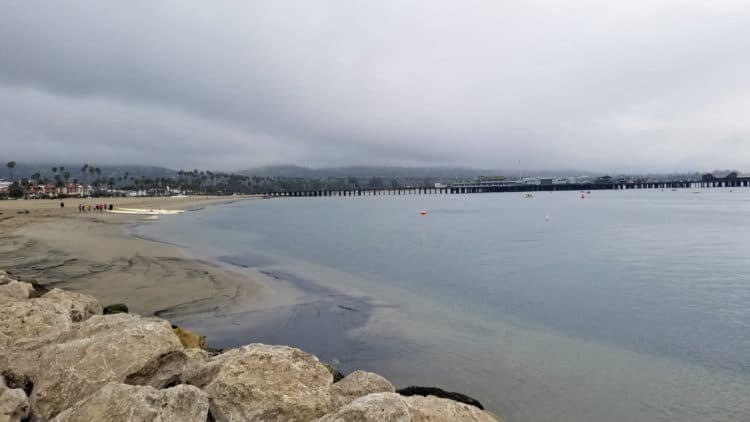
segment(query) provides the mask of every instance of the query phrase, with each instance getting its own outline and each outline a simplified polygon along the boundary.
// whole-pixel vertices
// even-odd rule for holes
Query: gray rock
[[[2,285],[6,284],[12,280],[14,280],[6,271],[2,270],[0,270],[0,285]]]
[[[19,422],[26,419],[29,416],[30,408],[29,400],[23,390],[7,388],[2,378],[0,378],[0,422]]]
[[[35,386],[31,396],[32,409],[35,416],[42,419],[48,419],[96,391],[109,382],[150,385],[158,389],[174,383],[178,380],[185,361],[185,357],[182,346],[166,321],[153,319],[145,319],[129,313],[103,316],[97,315],[77,325],[73,334],[65,341],[47,346],[41,350],[35,375]]]
[[[28,299],[33,291],[34,290],[32,284],[17,281],[9,278],[8,281],[0,286],[0,304],[15,301]]]
[[[284,346],[272,346],[260,344],[253,344],[228,351],[209,360],[204,369],[196,374],[191,383],[195,385],[204,385],[203,390],[209,394],[211,413],[217,422],[232,421],[306,421],[314,419],[328,412],[330,407],[330,398],[329,389],[332,383],[332,376],[316,357],[300,350]]]
[[[81,422],[98,421],[119,422],[142,421],[158,421],[203,422],[207,420],[209,404],[207,395],[195,386],[179,385],[163,390],[158,390],[148,386],[135,386],[115,383],[111,383],[104,386],[92,395],[80,401],[54,418],[53,422]]]
[[[41,347],[63,341],[74,332],[74,322],[82,321],[101,311],[97,301],[91,296],[54,289],[42,297],[7,302],[0,306],[0,370],[10,370],[19,375],[29,375],[36,369]],[[1,287],[15,286],[12,282]]]
[[[69,311],[71,321],[76,322],[84,321],[94,315],[102,315],[102,307],[93,296],[77,293],[64,291],[56,288],[43,295],[42,298],[54,300],[66,307]]]
[[[394,392],[394,386],[387,380],[381,376],[375,373],[358,370],[345,377],[340,381],[332,385],[330,389],[332,409],[337,409],[353,401],[358,398],[372,393],[389,392]]]
[[[393,393],[375,393],[359,398],[331,413],[323,416],[316,421],[320,422],[410,422],[411,418],[408,408],[401,395]]]
[[[69,309],[53,299],[37,298],[28,300],[8,302],[0,306],[0,369],[11,370],[18,375],[29,374],[37,367],[39,349],[69,335],[73,328]]]
[[[501,420],[474,406],[448,399],[440,398],[432,396],[416,396],[402,397],[408,407],[412,422],[501,422]]]

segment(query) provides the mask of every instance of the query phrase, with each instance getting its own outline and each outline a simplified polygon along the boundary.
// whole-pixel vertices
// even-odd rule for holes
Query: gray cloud
[[[357,164],[458,165],[513,168],[519,159],[530,167],[574,167],[612,171],[709,169],[716,167],[746,168],[750,153],[750,124],[744,115],[750,103],[750,11],[742,1],[719,1],[691,4],[675,0],[640,2],[559,1],[373,2],[343,0],[316,2],[95,2],[5,2],[0,8],[0,143],[2,154],[14,159],[146,163],[188,168],[203,167],[234,169],[269,163],[294,163],[313,166]]]

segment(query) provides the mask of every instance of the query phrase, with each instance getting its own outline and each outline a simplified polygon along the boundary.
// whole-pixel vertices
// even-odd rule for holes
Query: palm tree
[[[89,167],[87,163],[83,163],[85,164],[81,167],[81,172],[83,176],[84,180],[86,175],[88,167]]]
[[[12,169],[16,166],[16,162],[14,161],[10,161],[5,165],[8,167],[9,179],[12,179]]]
[[[36,185],[40,185],[41,175],[39,172],[37,172],[33,174],[32,175],[31,177],[33,181],[34,180]]]

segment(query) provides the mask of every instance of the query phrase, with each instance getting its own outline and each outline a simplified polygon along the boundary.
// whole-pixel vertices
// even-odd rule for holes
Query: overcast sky
[[[4,1],[0,6],[0,160],[114,164],[142,163],[187,168],[241,169],[266,164],[291,163],[309,166],[368,164],[407,165],[453,165],[491,168],[523,166],[529,168],[580,168],[613,171],[750,168],[750,9],[746,0],[510,1],[232,1],[22,1]]]

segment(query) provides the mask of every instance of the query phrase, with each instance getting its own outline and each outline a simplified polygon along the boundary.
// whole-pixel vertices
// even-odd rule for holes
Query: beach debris
[[[354,308],[348,306],[342,305],[339,304],[338,307],[344,310],[355,312],[358,312],[358,310]]]
[[[344,375],[333,365],[328,363],[322,362],[322,364],[326,367],[333,377],[333,382],[335,383],[339,381],[344,378]]]
[[[137,420],[182,421],[206,421],[208,417],[209,403],[207,394],[196,387],[187,385],[179,385],[163,390],[158,390],[149,386],[139,386],[116,383],[109,383],[90,396],[78,402],[55,417],[54,422],[101,421],[114,421],[121,422]]]
[[[206,336],[196,334],[189,330],[179,327],[173,326],[173,330],[175,334],[179,339],[184,348],[189,349],[198,349],[207,350],[208,348],[206,340]]]
[[[404,396],[413,396],[417,395],[422,396],[433,396],[441,398],[444,398],[474,406],[480,409],[485,409],[480,402],[470,397],[460,393],[446,391],[442,389],[434,387],[408,386],[408,387],[396,390],[396,392]]]
[[[103,314],[105,315],[121,313],[128,313],[129,311],[127,305],[126,305],[122,303],[118,303],[116,304],[112,304],[108,305],[103,308]]]

